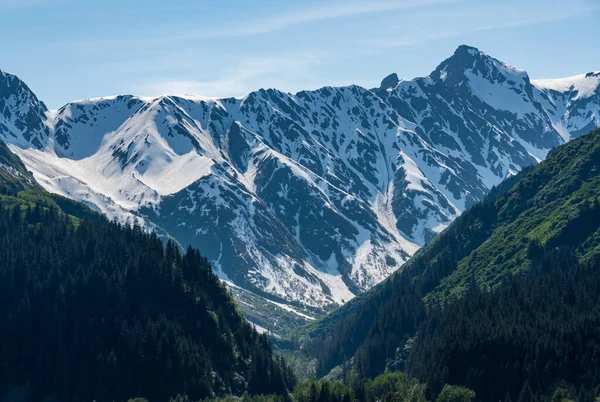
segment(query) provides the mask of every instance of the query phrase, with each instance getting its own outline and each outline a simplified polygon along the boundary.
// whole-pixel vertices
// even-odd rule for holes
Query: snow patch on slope
[[[557,79],[547,79],[533,80],[531,81],[534,86],[540,90],[550,90],[563,93],[572,93],[577,92],[577,95],[572,99],[575,100],[590,97],[597,93],[600,86],[600,71],[586,74],[577,75],[575,76]]]

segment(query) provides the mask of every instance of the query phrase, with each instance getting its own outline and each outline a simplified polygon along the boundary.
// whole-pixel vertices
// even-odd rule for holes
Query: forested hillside
[[[575,250],[567,246],[553,246],[542,249],[531,248],[532,267],[527,271],[507,279],[492,292],[481,291],[473,282],[465,296],[441,308],[437,306],[430,311],[420,327],[408,357],[405,371],[427,383],[433,393],[439,392],[446,383],[462,385],[474,390],[478,400],[496,401],[502,398],[516,400],[530,392],[534,395],[549,396],[556,386],[567,387],[580,402],[593,401],[597,395],[600,382],[600,280],[600,257],[596,255],[584,263],[579,263]]]
[[[596,373],[593,354],[597,327],[587,284],[595,282],[600,238],[600,129],[551,152],[547,160],[504,183],[481,202],[470,209],[406,264],[405,269],[351,304],[305,331],[304,353],[318,358],[318,376],[345,362],[361,376],[372,377],[388,369],[404,369],[426,381],[435,389],[447,382],[481,389],[502,374],[491,369],[500,364],[515,377],[488,390],[497,398],[499,390],[510,391],[515,399],[525,379],[536,392],[546,392],[547,385],[561,378],[589,388],[600,379]],[[572,370],[572,377],[566,376],[566,362],[580,357],[578,342],[589,342],[589,361]],[[512,361],[503,351],[498,334],[504,334],[503,340],[524,356],[520,361]],[[556,323],[549,319],[560,312]],[[511,304],[499,303],[511,297]],[[509,317],[503,322],[496,318]],[[469,361],[475,355],[479,360]]]
[[[293,387],[294,378],[281,359],[275,358],[266,335],[259,335],[242,317],[229,294],[214,274],[208,261],[190,247],[183,255],[171,241],[165,247],[158,235],[147,233],[140,228],[110,223],[81,205],[41,191],[21,163],[0,143],[0,315],[3,319],[0,325],[0,399],[24,401],[123,401],[136,396],[145,396],[157,401],[165,401],[180,393],[197,399],[228,394],[254,394],[273,393],[284,395]]]

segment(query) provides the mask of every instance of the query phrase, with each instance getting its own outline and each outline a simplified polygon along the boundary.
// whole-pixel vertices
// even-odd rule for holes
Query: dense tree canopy
[[[426,382],[437,393],[447,383],[464,385],[474,390],[480,400],[497,400],[508,394],[512,400],[517,400],[524,388],[530,388],[533,395],[548,396],[557,384],[567,384],[577,392],[580,401],[593,401],[596,387],[600,382],[600,277],[600,257],[580,264],[573,249],[552,247],[536,252],[531,270],[506,279],[503,284],[490,292],[484,291],[473,285],[465,296],[444,306],[432,308],[419,329],[407,362],[407,371]]]
[[[195,398],[234,393],[286,393],[295,381],[282,361],[274,358],[267,335],[259,335],[241,316],[229,294],[213,273],[207,260],[191,247],[183,255],[171,241],[165,247],[156,234],[148,234],[139,227],[127,227],[97,219],[77,219],[55,208],[32,203],[6,206],[4,195],[0,200],[0,317],[0,395],[14,394],[29,395],[22,400],[39,401],[53,395],[61,401],[124,400],[133,396],[151,396],[155,400],[167,400],[181,392]]]

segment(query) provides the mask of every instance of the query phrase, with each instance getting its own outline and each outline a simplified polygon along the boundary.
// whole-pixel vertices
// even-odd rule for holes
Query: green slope
[[[294,378],[281,359],[275,358],[267,335],[259,335],[242,316],[228,291],[213,273],[208,261],[190,247],[184,254],[170,241],[166,247],[156,233],[147,233],[138,227],[126,227],[108,221],[81,204],[47,193],[37,184],[18,159],[0,141],[0,324],[0,400],[37,401],[102,401],[125,400],[139,396],[166,401],[178,394],[187,395],[194,400],[230,394],[287,394],[294,384]]]
[[[448,228],[422,249],[397,273],[381,284],[334,313],[296,333],[305,354],[318,358],[317,375],[325,375],[333,368],[352,358],[352,364],[363,376],[373,376],[385,369],[402,369],[414,336],[427,314],[428,306],[444,305],[461,296],[473,284],[484,290],[494,289],[508,276],[531,269],[531,256],[548,247],[568,246],[574,249],[578,259],[585,262],[598,253],[600,244],[600,217],[597,198],[600,194],[600,130],[597,130],[551,152],[546,161],[511,178],[492,191],[487,198],[464,213]]]
[[[428,302],[439,303],[454,295],[459,295],[465,291],[469,279],[473,274],[479,286],[490,287],[498,283],[502,277],[530,267],[527,251],[533,241],[541,245],[574,246],[580,259],[586,260],[600,251],[600,238],[598,198],[600,194],[600,132],[598,130],[557,150],[535,170],[521,179],[508,193],[496,201],[492,212],[495,219],[492,233],[476,251],[460,261],[457,268],[425,297]]]
[[[405,371],[428,385],[433,394],[438,393],[446,383],[462,385],[473,390],[480,401],[517,400],[533,400],[520,397],[530,388],[540,401],[549,400],[557,387],[567,388],[578,402],[593,402],[598,397],[600,378],[600,291],[600,255],[581,261],[574,246],[553,244],[538,248],[527,257],[530,267],[517,275],[508,276],[491,291],[483,291],[472,284],[462,297],[441,307],[432,306],[417,332],[406,361]]]
[[[77,202],[58,195],[46,192],[35,180],[33,176],[27,169],[17,156],[12,153],[3,141],[0,141],[0,202],[5,206],[11,205],[23,208],[38,206],[56,209],[69,215],[75,223],[81,218],[100,220],[105,220],[102,216],[94,212],[87,207]]]

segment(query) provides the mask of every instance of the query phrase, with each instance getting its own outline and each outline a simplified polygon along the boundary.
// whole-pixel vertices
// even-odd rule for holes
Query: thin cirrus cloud
[[[458,3],[463,0],[413,0],[407,1],[337,2],[337,3],[288,13],[275,15],[265,19],[250,22],[241,27],[211,30],[197,33],[193,36],[206,38],[211,37],[226,37],[247,36],[274,32],[298,25],[315,22],[358,16],[367,14],[371,14],[428,7],[448,3]],[[186,34],[185,39],[190,37]]]
[[[166,35],[162,31],[158,34],[149,33],[148,36],[132,39],[128,38],[88,39],[71,40],[70,43],[91,46],[105,45],[112,46],[149,46],[153,47],[169,45],[175,42],[188,42],[195,39],[208,39],[246,37],[273,33],[300,25],[365,15],[405,10],[424,9],[444,4],[460,3],[465,0],[397,0],[393,1],[352,1],[346,2],[336,1],[335,3],[297,9],[292,11],[276,13],[265,18],[246,21],[237,24],[227,25],[220,25],[210,28],[183,30]],[[0,0],[0,1],[18,1],[16,0]]]
[[[292,79],[302,83],[301,89],[305,86],[311,86],[311,69],[320,64],[325,62],[324,54],[317,52],[297,52],[278,56],[246,58],[233,67],[225,71],[223,75],[212,80],[169,80],[140,86],[135,90],[153,96],[166,94],[171,95],[199,95],[213,97],[241,96],[263,87],[279,87],[288,86]]]
[[[242,96],[261,87],[276,88],[291,92],[328,85],[345,85],[351,82],[368,87],[377,85],[385,63],[391,71],[405,53],[415,49],[393,49],[430,43],[426,49],[455,46],[449,42],[461,42],[480,46],[489,45],[489,40],[472,41],[478,32],[499,31],[509,28],[568,19],[594,7],[596,0],[572,0],[568,3],[557,0],[482,2],[478,0],[403,0],[337,1],[305,2],[274,2],[253,18],[241,11],[231,15],[225,20],[203,14],[202,24],[197,23],[197,16],[192,9],[176,24],[171,24],[169,18],[144,26],[121,24],[118,30],[108,32],[109,37],[97,34],[92,28],[78,37],[59,37],[44,44],[46,49],[56,46],[67,56],[77,55],[70,63],[84,65],[89,74],[126,77],[111,92],[131,91],[152,96],[167,94],[179,95],[192,94],[214,97]],[[414,68],[406,77],[431,70]],[[486,38],[494,38],[504,33],[486,34]],[[18,0],[0,0],[0,5],[14,2]],[[127,11],[117,18],[130,18]],[[298,50],[290,53],[290,42]]]
[[[579,2],[575,1],[579,5],[570,4],[563,7],[545,10],[540,12],[536,15],[530,15],[525,18],[509,19],[505,22],[501,23],[469,26],[467,22],[459,27],[438,30],[433,32],[421,32],[417,34],[409,35],[398,35],[395,39],[382,38],[373,38],[363,40],[359,43],[370,50],[377,53],[377,49],[384,49],[397,48],[418,45],[436,40],[460,37],[475,33],[534,25],[543,23],[556,22],[576,17],[583,14],[583,13],[599,9],[600,5],[596,4],[592,4],[588,1]]]
[[[168,80],[138,87],[137,90],[153,95],[166,94],[182,95],[187,94],[195,94],[214,97],[241,96],[261,87],[276,87],[288,90],[297,90],[318,87],[318,80],[310,71],[326,64],[334,63],[341,57],[346,57],[343,52],[318,52],[311,51],[302,53],[291,53],[244,59],[232,68],[224,70],[220,77],[208,80]],[[589,7],[578,7],[564,10],[560,8],[550,9],[535,16],[519,19],[510,19],[504,23],[484,25],[478,25],[477,21],[461,21],[454,29],[442,27],[429,27],[428,30],[415,33],[394,35],[394,39],[379,38],[375,37],[358,41],[354,47],[353,56],[362,56],[382,52],[390,48],[411,46],[441,39],[465,36],[474,33],[555,21],[571,18],[589,9]],[[281,29],[292,24],[359,14],[363,12],[378,10],[382,11],[392,7],[389,3],[378,3],[373,7],[358,7],[341,10],[334,7],[323,13],[313,11],[282,19],[277,26],[269,26],[269,29]],[[331,85],[341,85],[341,82],[326,82]],[[254,27],[252,32],[262,32],[260,28]],[[462,8],[456,11],[462,13],[466,10]]]
[[[134,89],[151,95],[170,94],[176,95],[195,94],[212,97],[241,96],[261,87],[283,87],[290,91],[319,86],[309,71],[318,65],[331,62],[336,56],[330,52],[326,54],[316,51],[300,53],[282,54],[266,57],[258,57],[246,58],[233,67],[227,70],[218,78],[209,80],[169,80],[138,86]],[[179,40],[248,36],[272,33],[298,25],[357,16],[412,9],[425,9],[436,5],[462,2],[464,0],[425,0],[397,1],[343,2],[298,10],[292,13],[280,13],[261,20],[250,21],[241,27],[228,28],[224,27],[210,30],[182,33],[166,37],[157,38],[161,44]],[[158,44],[157,40],[153,40],[154,45]],[[339,82],[335,84],[343,84],[348,82]]]

